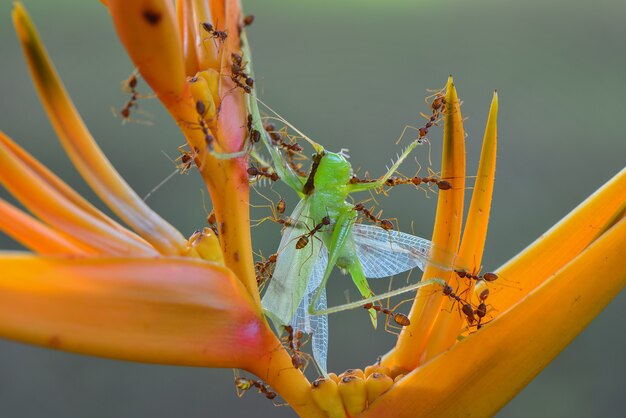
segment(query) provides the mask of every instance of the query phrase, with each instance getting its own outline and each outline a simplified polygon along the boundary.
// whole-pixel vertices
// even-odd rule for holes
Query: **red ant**
[[[260,177],[267,178],[275,182],[280,178],[276,172],[270,172],[270,169],[267,167],[258,167],[252,166],[247,169],[248,176],[259,178]]]
[[[257,388],[259,393],[264,394],[266,398],[272,400],[278,395],[270,389],[268,385],[259,380],[252,380],[247,378],[241,377],[235,377],[235,384],[237,391],[237,396],[242,397],[244,393],[253,387]]]
[[[248,15],[244,17],[243,21],[244,27],[247,27],[253,24],[254,20],[254,15]]]
[[[300,250],[307,246],[309,242],[310,237],[313,237],[315,233],[316,233],[325,226],[330,225],[331,221],[330,216],[326,216],[322,218],[321,222],[314,226],[315,227],[305,234],[299,237],[296,243],[296,249]]]
[[[477,282],[482,280],[488,282],[492,282],[498,279],[499,276],[497,274],[489,272],[482,275],[476,275],[466,272],[462,270],[454,270],[457,275],[461,278],[468,278],[468,279],[477,281]]]
[[[232,63],[231,68],[231,74],[230,78],[236,85],[238,87],[242,88],[245,92],[249,94],[254,86],[254,80],[244,72],[243,67],[243,59],[240,54],[232,53],[231,54]],[[243,79],[243,82],[240,80]]]
[[[447,181],[439,179],[435,177],[423,177],[416,176],[409,178],[405,178],[391,177],[386,181],[385,185],[389,187],[393,187],[404,184],[412,184],[416,186],[423,184],[434,183],[441,190],[448,190],[452,188],[452,185]]]
[[[477,321],[474,315],[474,310],[470,304],[462,300],[460,296],[455,294],[451,286],[445,285],[443,289],[443,294],[453,300],[457,302],[461,307],[460,311],[465,315],[467,320],[470,325]]]
[[[135,71],[128,79],[122,82],[122,91],[130,94],[130,98],[125,104],[119,112],[113,106],[112,110],[114,115],[118,115],[122,117],[124,124],[134,119],[131,119],[131,112],[132,108],[138,108],[138,100],[143,97],[136,89],[138,82],[137,75]],[[139,123],[151,124],[151,122],[147,121],[138,120],[133,120]]]
[[[175,167],[179,170],[180,174],[183,174],[190,170],[195,161],[195,157],[198,155],[198,150],[194,148],[194,152],[189,152],[185,150],[184,146],[178,147],[178,151],[182,154],[174,161],[178,163]]]
[[[362,212],[365,216],[367,218],[374,223],[378,225],[383,229],[387,231],[392,230],[394,227],[392,222],[388,219],[380,219],[380,217],[373,215],[371,211],[365,208],[363,203],[358,203],[352,208],[358,212]]]
[[[349,181],[349,184],[366,183],[370,183],[378,181],[375,179],[366,178],[364,179],[359,178],[355,175],[352,175],[352,176]]]
[[[309,363],[310,360],[309,355],[301,352],[303,332],[301,330],[295,331],[291,325],[285,325],[284,328],[288,335],[282,340],[287,343],[287,347],[291,353],[292,366],[297,369],[304,370]]]
[[[211,39],[216,39],[220,41],[221,42],[225,42],[228,36],[227,31],[220,31],[214,28],[213,25],[207,22],[202,22],[204,23],[201,23],[202,28],[209,34]]]
[[[213,152],[214,144],[214,138],[211,134],[208,126],[205,120],[205,118],[207,111],[205,104],[201,99],[196,102],[196,111],[198,115],[198,123],[203,134],[205,142],[209,150]]]
[[[264,283],[271,278],[273,274],[272,268],[276,261],[279,254],[275,253],[270,255],[267,260],[257,261],[255,264],[256,276],[257,285],[260,289]]]
[[[248,114],[247,119],[246,127],[249,134],[250,141],[253,143],[258,143],[260,140],[260,133],[258,130],[254,129],[253,124],[254,122],[252,114]]]
[[[274,145],[279,146],[285,150],[287,162],[294,172],[301,177],[307,177],[307,173],[301,169],[301,165],[296,163],[294,157],[304,149],[294,140],[289,143],[285,142],[286,132],[282,131],[276,131],[276,127],[271,123],[265,123],[264,128],[269,135]]]
[[[410,321],[407,315],[401,313],[397,313],[392,310],[376,305],[370,302],[363,305],[364,309],[368,310],[372,309],[379,313],[382,313],[393,319],[395,323],[401,327],[409,326],[411,322]]]
[[[207,222],[209,225],[210,229],[214,232],[216,236],[220,236],[219,235],[216,216],[214,210],[211,210],[207,217]]]
[[[481,322],[487,313],[487,306],[485,302],[489,295],[489,289],[484,289],[479,295],[480,304],[478,306],[474,311],[474,312],[478,318],[477,324],[476,325],[477,329],[481,329],[485,325]]]
[[[256,222],[254,226],[258,226],[267,220],[271,220],[286,227],[290,227],[294,225],[294,221],[290,218],[283,218],[283,213],[284,215],[286,209],[286,205],[285,201],[282,197],[276,205],[270,199],[263,195],[259,193],[263,198],[270,202],[269,208],[271,209],[272,215],[264,218]],[[263,207],[268,207],[267,205]]]
[[[428,130],[435,124],[441,113],[445,111],[445,104],[446,106],[445,96],[441,93],[437,93],[434,98],[430,105],[432,112],[430,117],[425,116],[428,120],[426,124],[422,127],[418,129],[418,141],[421,143],[428,133]]]
[[[132,74],[129,79],[124,82],[124,89],[130,92],[131,96],[119,113],[121,115],[125,122],[130,120],[131,107],[137,107],[137,102],[139,95],[136,88],[138,81],[136,75]]]

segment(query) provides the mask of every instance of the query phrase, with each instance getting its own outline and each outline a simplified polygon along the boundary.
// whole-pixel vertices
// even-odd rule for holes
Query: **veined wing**
[[[314,238],[309,240],[308,245],[301,249],[295,249],[298,238],[313,228],[313,220],[309,217],[311,207],[309,198],[306,197],[299,202],[291,216],[292,226],[285,228],[279,247],[274,273],[262,300],[263,307],[277,327],[289,324],[295,313],[305,293],[307,286],[323,245],[320,240]]]
[[[430,241],[413,235],[393,230],[388,231],[378,226],[355,223],[352,232],[355,244],[357,256],[361,264],[364,273],[367,278],[379,278],[386,277],[401,273],[417,267],[424,271],[427,264],[435,264],[433,260],[435,249]],[[454,254],[441,254],[440,262],[447,262],[451,265],[454,258]],[[451,269],[449,266],[440,268]]]
[[[328,250],[322,246],[317,261],[314,265],[311,276],[307,285],[305,293],[290,323],[296,332],[299,331],[312,335],[312,350],[314,358],[321,372],[325,375],[327,374],[328,329],[328,315],[310,315],[308,310],[317,289],[320,285],[328,263]],[[327,306],[326,291],[323,289],[314,307],[315,310],[325,310]]]

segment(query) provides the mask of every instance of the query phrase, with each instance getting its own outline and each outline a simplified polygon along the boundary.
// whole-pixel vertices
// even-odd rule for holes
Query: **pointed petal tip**
[[[495,88],[492,99],[492,103],[491,105],[496,107],[497,109],[498,103],[498,90],[496,89]]]

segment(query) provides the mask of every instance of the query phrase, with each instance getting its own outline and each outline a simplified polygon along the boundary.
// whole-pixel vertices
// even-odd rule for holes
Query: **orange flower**
[[[423,276],[447,281],[456,295],[472,295],[468,302],[450,300],[436,284],[418,291],[410,315],[411,324],[403,329],[395,348],[376,365],[337,376],[333,373],[311,384],[292,364],[290,355],[270,329],[262,313],[253,265],[249,220],[247,160],[250,144],[246,127],[249,112],[257,120],[256,106],[248,107],[250,84],[230,72],[243,50],[248,50],[238,1],[180,0],[174,8],[168,0],[107,1],[116,29],[139,72],[177,122],[189,142],[190,156],[206,183],[216,211],[220,239],[208,228],[187,239],[150,209],[120,177],[97,146],[66,93],[24,8],[17,3],[12,16],[38,91],[54,127],[71,160],[95,192],[130,230],[99,211],[4,134],[0,134],[0,181],[34,216],[0,199],[0,229],[31,250],[32,254],[2,253],[0,259],[0,336],[34,344],[91,355],[154,363],[246,369],[265,381],[302,417],[388,416],[392,417],[492,415],[544,368],[609,302],[626,284],[626,268],[620,259],[626,244],[626,171],[622,171],[543,236],[494,274],[517,284],[489,295],[490,313],[482,316],[478,296],[485,288],[485,280],[460,279],[458,272],[433,266],[450,264],[471,274],[480,269],[490,210],[496,159],[498,96],[494,95],[472,198],[464,227],[465,155],[464,132],[458,97],[451,78],[445,90],[443,177],[450,179],[451,189],[439,194],[433,241],[442,254]],[[458,316],[456,304],[467,304],[470,311]],[[242,389],[250,388],[250,382],[239,382]],[[602,277],[602,283],[587,278]]]

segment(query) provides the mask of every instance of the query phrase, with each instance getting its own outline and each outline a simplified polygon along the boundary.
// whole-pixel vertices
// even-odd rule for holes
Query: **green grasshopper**
[[[378,226],[356,223],[357,215],[353,204],[346,202],[349,194],[381,188],[412,150],[419,144],[417,140],[410,144],[386,173],[376,181],[364,183],[351,183],[352,170],[344,152],[335,153],[325,150],[322,146],[311,140],[281,118],[288,125],[309,142],[316,152],[307,178],[298,177],[267,138],[264,139],[276,171],[284,182],[293,188],[301,199],[290,217],[291,225],[285,229],[279,248],[274,273],[262,300],[265,313],[280,331],[284,325],[290,325],[296,329],[312,334],[313,355],[321,370],[326,374],[326,356],[328,340],[327,314],[353,308],[394,294],[398,294],[439,281],[435,280],[420,283],[373,297],[366,278],[386,277],[418,267],[423,270],[429,260],[432,247],[430,241],[397,231],[388,231]],[[325,285],[334,266],[348,272],[364,300],[351,304],[327,308]],[[371,308],[370,313],[372,321],[376,327],[376,312]]]
[[[356,223],[357,215],[353,205],[346,201],[349,194],[381,188],[420,141],[416,140],[409,145],[385,174],[376,181],[365,183],[351,183],[352,169],[344,152],[335,153],[326,150],[319,144],[309,138],[267,106],[279,119],[311,144],[316,152],[307,178],[298,176],[273,144],[262,124],[257,102],[263,103],[253,93],[248,95],[248,108],[252,118],[249,128],[257,131],[270,156],[273,167],[280,179],[294,190],[301,199],[291,215],[291,226],[285,229],[279,246],[275,269],[262,301],[265,313],[271,319],[280,334],[287,325],[312,335],[312,351],[320,370],[326,375],[328,336],[328,314],[359,306],[435,283],[446,285],[441,279],[432,279],[379,295],[373,296],[366,279],[387,277],[418,267],[423,270],[429,261],[432,248],[430,241],[402,232],[385,230],[380,227]],[[363,299],[355,303],[327,308],[325,285],[335,265],[350,274]],[[376,312],[371,308],[370,313],[373,325],[376,326]],[[246,38],[243,33],[244,54],[249,55]],[[253,75],[251,63],[247,62],[245,67],[248,74]],[[257,154],[253,149],[251,153],[254,158]]]

